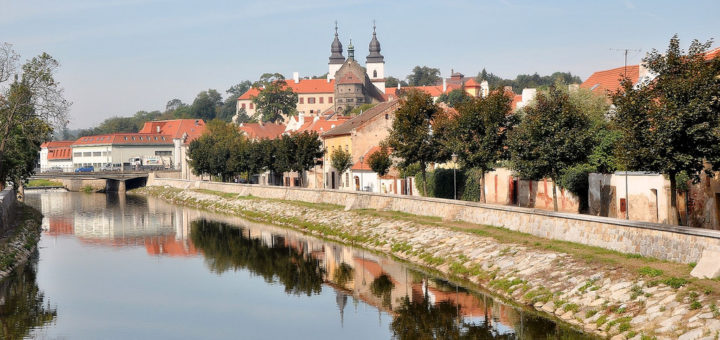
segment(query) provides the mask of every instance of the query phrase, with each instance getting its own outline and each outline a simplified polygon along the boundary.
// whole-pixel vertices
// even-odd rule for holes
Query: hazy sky
[[[12,43],[24,61],[44,51],[58,59],[62,66],[57,78],[65,88],[67,98],[73,102],[70,128],[88,128],[111,116],[129,116],[140,110],[163,110],[168,100],[177,98],[189,104],[198,92],[212,87],[222,93],[232,85],[243,80],[256,80],[264,72],[280,72],[290,77],[295,70],[303,76],[324,74],[327,70],[334,20],[338,20],[340,37],[345,48],[352,37],[357,59],[365,62],[374,18],[386,65],[386,75],[404,78],[416,64],[440,68],[445,77],[451,68],[468,75],[474,75],[483,68],[500,76],[513,78],[520,73],[548,74],[555,71],[570,71],[584,79],[596,70],[622,66],[624,53],[610,49],[638,49],[643,52],[630,52],[629,63],[637,63],[652,47],[664,51],[672,34],[678,33],[684,48],[693,39],[720,39],[720,1],[419,1],[355,1],[351,0],[255,1],[83,0],[46,1],[32,0],[0,0],[0,42]]]

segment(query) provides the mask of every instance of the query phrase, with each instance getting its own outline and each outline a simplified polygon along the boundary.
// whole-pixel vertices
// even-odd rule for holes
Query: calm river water
[[[479,339],[581,339],[581,334],[495,300],[478,292],[470,291],[407,265],[376,254],[310,237],[294,231],[171,205],[156,199],[129,195],[93,194],[61,192],[28,192],[26,201],[44,213],[43,234],[37,259],[0,284],[0,320],[3,338],[94,339],[286,339],[421,339],[426,338]]]

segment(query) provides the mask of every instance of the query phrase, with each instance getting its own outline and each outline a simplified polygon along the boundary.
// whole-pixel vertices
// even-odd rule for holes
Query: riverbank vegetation
[[[16,213],[14,227],[7,231],[6,235],[2,235],[0,239],[0,279],[6,277],[14,268],[28,260],[32,253],[35,252],[37,244],[40,239],[42,215],[40,212],[33,208],[20,202],[16,202]]]
[[[30,187],[54,187],[63,186],[62,182],[48,180],[46,179],[34,179],[29,181],[27,186]]]

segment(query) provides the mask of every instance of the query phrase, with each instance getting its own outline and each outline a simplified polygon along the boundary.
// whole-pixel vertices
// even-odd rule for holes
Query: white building
[[[75,168],[91,165],[98,169],[105,164],[112,164],[117,167],[123,166],[130,167],[132,158],[142,158],[144,165],[148,159],[156,165],[171,169],[174,165],[174,145],[172,136],[168,135],[132,133],[117,133],[113,134],[81,137],[72,144],[72,161]]]
[[[40,172],[69,172],[73,171],[73,167],[71,146],[75,141],[51,141],[42,144],[40,152]]]

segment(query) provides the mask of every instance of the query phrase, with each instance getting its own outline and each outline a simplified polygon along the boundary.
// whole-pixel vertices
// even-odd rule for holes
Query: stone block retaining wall
[[[704,250],[720,251],[720,231],[624,220],[620,219],[587,215],[560,213],[520,207],[482,204],[478,203],[435,198],[404,196],[337,190],[308,189],[273,186],[267,186],[160,178],[151,174],[148,179],[147,186],[166,186],[183,189],[204,189],[259,197],[341,205],[349,209],[369,209],[388,210],[479,224],[497,226],[546,238],[573,242],[628,253],[639,254],[660,259],[684,263],[698,262]]]
[[[11,189],[7,188],[4,190],[0,191],[0,234],[4,234],[10,226],[14,217],[14,211],[13,207],[16,199],[15,191]]]

